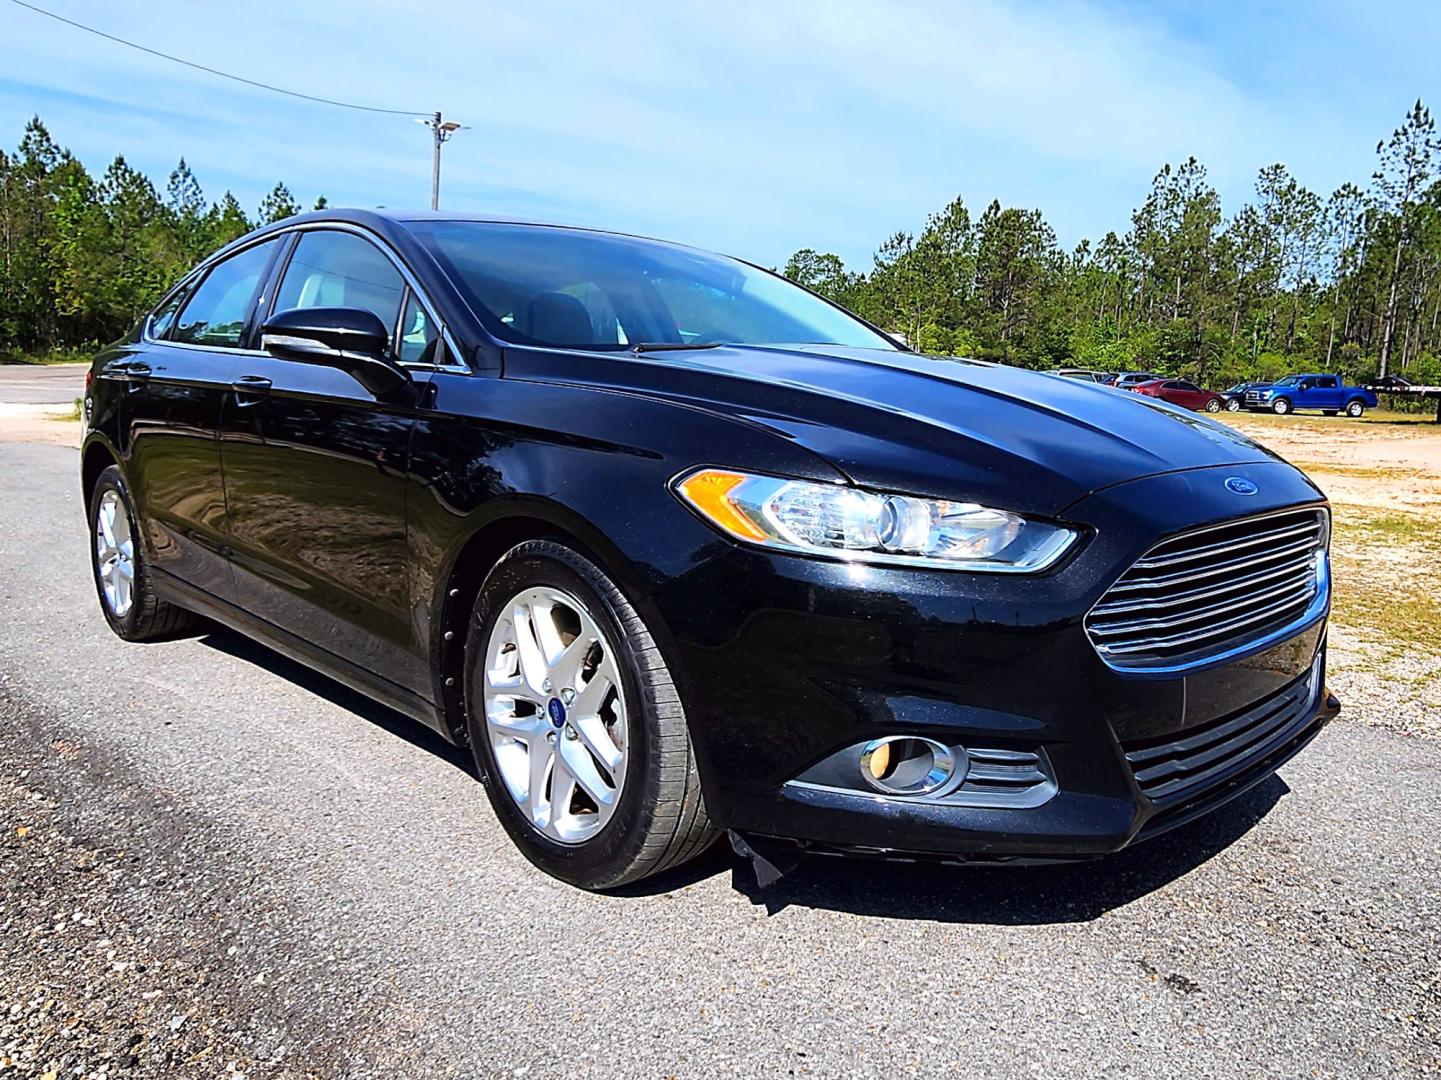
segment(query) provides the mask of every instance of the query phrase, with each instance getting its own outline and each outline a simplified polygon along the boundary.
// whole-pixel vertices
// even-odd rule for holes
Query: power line
[[[72,20],[22,0],[10,0],[16,5],[86,32],[145,53],[204,72],[254,87],[313,102],[360,111],[393,115],[414,116],[430,116],[430,110],[395,110],[351,103],[293,91],[229,73],[159,51],[116,36]]]

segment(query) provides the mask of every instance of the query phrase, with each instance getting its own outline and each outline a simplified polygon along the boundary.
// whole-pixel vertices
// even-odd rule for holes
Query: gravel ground
[[[1412,1076],[1441,1070],[1441,744],[1340,720],[1276,778],[1196,824],[1103,862],[1045,870],[959,870],[814,861],[765,892],[720,848],[682,872],[619,896],[581,894],[540,875],[511,849],[459,757],[418,726],[228,632],[160,645],[126,646],[105,631],[87,575],[73,451],[57,446],[0,445],[0,505],[24,511],[0,514],[0,724],[8,736],[0,750],[0,1067],[22,1075],[474,1076],[969,1075]]]

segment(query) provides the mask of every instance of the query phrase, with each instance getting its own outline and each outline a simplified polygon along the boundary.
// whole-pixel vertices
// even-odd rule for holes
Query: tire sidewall
[[[102,614],[113,631],[123,639],[130,640],[136,637],[143,597],[148,586],[148,570],[145,564],[140,524],[123,474],[118,466],[112,465],[103,470],[92,489],[87,510],[87,531],[92,577]],[[132,604],[124,617],[116,617],[105,598],[96,551],[96,516],[103,493],[111,490],[116,491],[129,518],[132,538],[134,580],[132,586]]]
[[[1348,416],[1354,418],[1359,418],[1364,414],[1365,408],[1364,403],[1357,401],[1351,401],[1346,407],[1345,411]]]
[[[1236,401],[1229,401],[1226,406],[1226,411],[1233,412],[1237,412],[1241,411],[1242,407],[1240,403]]]
[[[1222,406],[1218,399],[1210,399],[1205,406],[1205,411],[1209,413],[1220,413]]]
[[[522,853],[539,868],[564,881],[585,888],[606,888],[624,878],[624,870],[638,858],[658,800],[659,745],[633,646],[621,628],[622,617],[605,594],[607,581],[598,569],[572,549],[556,542],[536,541],[520,545],[496,564],[478,594],[467,635],[465,661],[466,728],[475,764],[500,822]],[[481,673],[492,628],[508,600],[531,587],[560,588],[582,603],[601,630],[608,648],[617,658],[627,719],[627,773],[614,814],[596,836],[574,846],[559,843],[535,830],[498,774],[485,719]]]
[[[1291,406],[1289,401],[1282,397],[1272,404],[1272,411],[1278,415],[1288,415],[1291,411]]]

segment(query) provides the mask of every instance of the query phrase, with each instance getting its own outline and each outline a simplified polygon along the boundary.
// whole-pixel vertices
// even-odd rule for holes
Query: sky
[[[467,126],[444,149],[441,207],[614,228],[698,245],[775,266],[803,246],[834,252],[859,269],[891,232],[920,230],[927,216],[959,194],[977,217],[989,202],[1042,209],[1064,246],[1124,229],[1160,166],[1195,156],[1205,164],[1229,215],[1251,196],[1257,169],[1277,161],[1323,197],[1347,179],[1364,185],[1375,167],[1375,144],[1398,126],[1416,97],[1441,108],[1441,3],[1429,0],[1210,3],[1175,0],[769,0],[592,2],[541,0],[299,0],[34,0],[66,17],[186,59],[301,92],[392,109],[442,112]],[[278,179],[307,207],[322,193],[335,206],[425,207],[430,196],[430,132],[410,119],[327,107],[236,84],[111,43],[0,0],[0,146],[13,149],[34,114],[96,174],[118,153],[162,185],[183,155],[212,200],[230,188],[251,212]]]

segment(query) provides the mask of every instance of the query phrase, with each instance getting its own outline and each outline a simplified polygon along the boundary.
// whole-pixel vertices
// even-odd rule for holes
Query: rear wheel
[[[602,571],[574,549],[553,541],[529,541],[513,549],[494,567],[477,598],[467,639],[465,696],[470,743],[497,817],[524,855],[547,873],[584,889],[620,886],[680,864],[703,851],[717,834],[707,814],[684,711],[670,674],[643,619]]]
[[[1292,407],[1290,401],[1284,398],[1278,398],[1273,402],[1271,407],[1273,412],[1278,415],[1286,415],[1292,411]]]
[[[1358,418],[1364,415],[1366,406],[1363,401],[1357,399],[1348,403],[1345,410],[1347,416],[1353,418]]]
[[[101,473],[91,494],[90,506],[92,566],[101,608],[111,629],[126,641],[147,641],[172,637],[191,629],[198,619],[194,614],[159,599],[155,594],[131,500],[120,468],[112,465]]]

